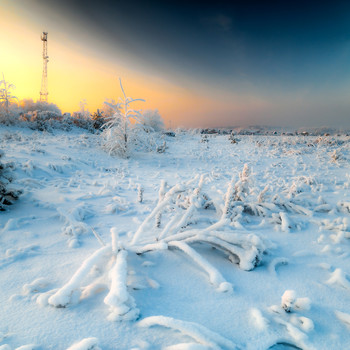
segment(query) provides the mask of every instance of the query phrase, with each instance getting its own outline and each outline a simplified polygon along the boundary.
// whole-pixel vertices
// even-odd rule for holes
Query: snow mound
[[[336,317],[343,323],[347,326],[348,329],[350,329],[350,314],[349,314],[339,311],[336,310],[335,313]]]
[[[331,277],[324,283],[331,285],[335,285],[339,286],[348,290],[350,290],[350,283],[346,276],[346,274],[339,268],[337,268],[332,274],[331,272]]]
[[[98,339],[93,337],[89,338],[86,338],[74,344],[68,348],[66,349],[69,350],[101,350],[98,346]]]

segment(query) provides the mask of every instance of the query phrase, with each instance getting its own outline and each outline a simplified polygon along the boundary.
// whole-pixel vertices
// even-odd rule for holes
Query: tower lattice
[[[47,72],[47,64],[49,60],[47,59],[49,58],[47,54],[47,32],[43,32],[41,38],[41,39],[43,43],[43,68],[42,79],[40,95],[40,101],[44,102],[48,102],[48,91]]]

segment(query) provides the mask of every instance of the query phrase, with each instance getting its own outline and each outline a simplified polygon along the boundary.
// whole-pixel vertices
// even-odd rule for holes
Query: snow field
[[[14,162],[16,179],[13,184],[24,191],[17,204],[0,215],[0,269],[1,287],[0,349],[34,348],[43,349],[216,349],[265,349],[285,343],[305,349],[343,349],[350,342],[349,257],[350,216],[349,203],[349,137],[316,137],[244,136],[234,145],[225,136],[209,137],[205,144],[200,142],[201,136],[183,133],[166,141],[170,148],[163,154],[137,154],[131,159],[112,158],[100,149],[98,136],[75,131],[50,134],[2,126],[0,148],[5,151],[5,160]]]

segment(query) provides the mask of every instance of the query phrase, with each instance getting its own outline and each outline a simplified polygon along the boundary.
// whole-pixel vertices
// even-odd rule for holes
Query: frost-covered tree
[[[143,116],[140,110],[133,109],[131,106],[134,102],[139,101],[146,102],[142,99],[134,99],[130,97],[127,97],[123,88],[121,80],[120,81],[120,86],[122,91],[123,97],[119,98],[117,103],[113,103],[105,102],[105,104],[114,110],[114,115],[104,124],[105,130],[102,132],[105,140],[104,148],[112,155],[116,155],[127,159],[135,149],[147,148],[149,146],[150,140],[143,125]]]
[[[86,119],[90,117],[90,113],[87,107],[87,103],[86,99],[82,99],[84,100],[80,101],[80,111],[79,111],[82,116],[82,117]]]
[[[80,101],[79,106],[79,111],[73,112],[73,118],[78,119],[82,119],[87,120],[85,119],[90,119],[90,113],[87,107],[87,104],[86,99],[84,99]]]
[[[3,80],[0,81],[0,115],[2,114],[6,121],[10,116],[10,109],[11,105],[14,101],[19,99],[14,95],[13,96],[12,90],[16,87],[12,84],[11,84],[5,80],[4,74],[2,74]]]

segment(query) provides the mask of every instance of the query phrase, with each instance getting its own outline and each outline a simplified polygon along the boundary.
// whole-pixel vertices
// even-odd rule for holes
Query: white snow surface
[[[177,133],[176,137],[166,137],[168,149],[163,153],[138,153],[128,160],[112,157],[102,150],[100,136],[77,130],[42,132],[11,126],[0,126],[0,150],[4,151],[4,162],[13,162],[15,180],[10,185],[22,191],[19,201],[0,214],[0,349],[126,349],[197,349],[234,348],[251,350],[290,349],[286,344],[305,349],[346,349],[350,343],[350,205],[350,136],[239,136],[239,143],[231,144],[227,136],[210,136],[204,144],[200,135],[188,132]],[[231,250],[218,248],[229,241]],[[217,293],[221,286],[223,292],[235,286],[231,293]],[[291,306],[288,314],[281,306],[286,303]],[[131,317],[121,317],[132,309]],[[332,157],[335,152],[342,157]]]

